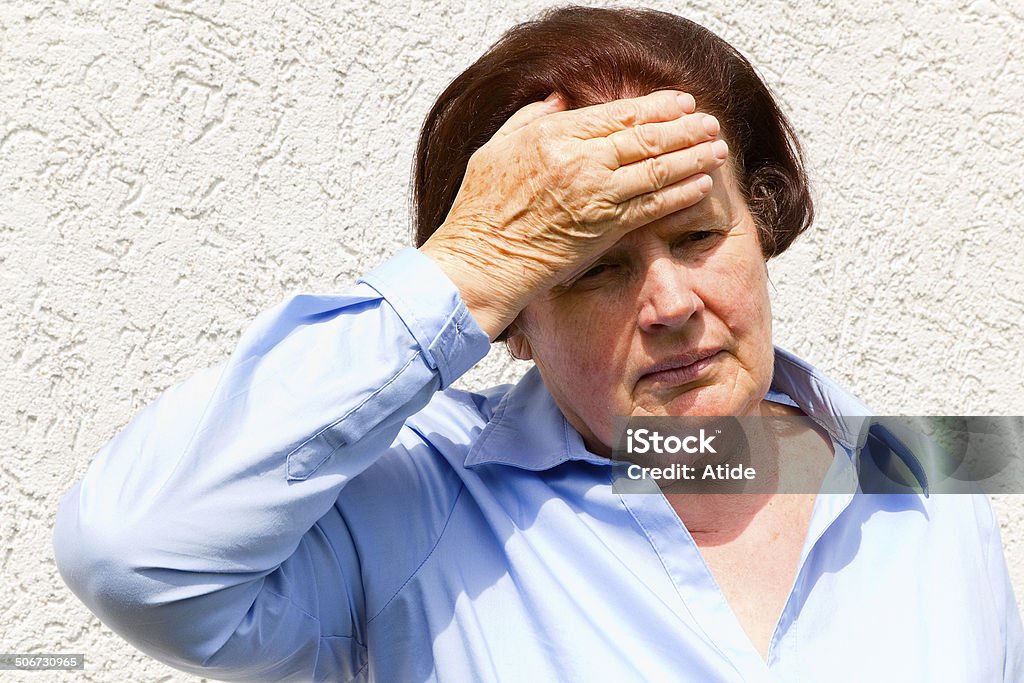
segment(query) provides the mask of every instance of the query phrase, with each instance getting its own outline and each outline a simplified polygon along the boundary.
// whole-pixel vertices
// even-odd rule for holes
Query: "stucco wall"
[[[86,652],[86,674],[4,674],[12,679],[115,681],[191,680],[125,646],[82,607],[61,582],[53,565],[50,532],[59,498],[99,449],[133,414],[173,382],[226,357],[248,320],[292,291],[338,289],[408,242],[408,176],[418,126],[435,95],[507,27],[547,6],[542,2],[475,3],[182,0],[29,2],[0,2],[0,595],[0,652]],[[817,227],[771,267],[777,342],[802,354],[882,411],[909,414],[1024,414],[1024,348],[1020,326],[1024,301],[1024,194],[1021,189],[1024,11],[1019,0],[795,3],[757,0],[745,3],[653,3],[705,23],[745,52],[778,93],[806,145],[819,207]],[[996,500],[1016,594],[1024,597],[1024,500],[1014,495]],[[523,369],[497,350],[463,381],[470,387],[514,379]]]

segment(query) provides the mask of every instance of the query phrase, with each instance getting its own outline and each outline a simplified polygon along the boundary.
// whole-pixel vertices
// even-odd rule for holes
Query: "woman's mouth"
[[[646,370],[641,375],[638,381],[659,384],[679,385],[694,381],[712,365],[718,360],[722,350],[717,348],[692,352],[675,356],[653,364]]]

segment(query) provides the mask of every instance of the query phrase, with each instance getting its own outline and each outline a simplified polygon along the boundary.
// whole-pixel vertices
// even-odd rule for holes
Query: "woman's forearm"
[[[172,388],[142,412],[99,453],[82,480],[63,499],[54,533],[58,567],[73,590],[102,620],[144,650],[178,666],[195,666],[215,659],[251,609],[274,609],[274,628],[280,632],[302,630],[315,641],[316,586],[292,586],[296,594],[285,596],[295,613],[282,616],[278,596],[264,595],[265,578],[293,554],[305,533],[333,506],[342,487],[386,451],[407,417],[421,409],[438,389],[449,384],[486,354],[489,344],[440,270],[411,248],[342,293],[325,296],[297,296],[256,318],[224,365],[201,373]],[[273,649],[293,647],[285,640],[242,649],[272,659],[290,656]]]

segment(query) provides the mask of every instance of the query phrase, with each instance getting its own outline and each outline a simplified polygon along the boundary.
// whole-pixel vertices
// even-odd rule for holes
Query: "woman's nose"
[[[642,330],[654,332],[664,329],[674,329],[681,326],[697,313],[703,310],[703,302],[692,287],[692,273],[684,266],[668,257],[658,259],[648,266],[641,288],[639,305],[638,322]]]

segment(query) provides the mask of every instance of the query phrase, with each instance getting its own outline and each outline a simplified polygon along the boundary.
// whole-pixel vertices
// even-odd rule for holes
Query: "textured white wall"
[[[87,674],[10,674],[11,679],[116,681],[191,680],[133,651],[93,618],[64,587],[54,568],[49,536],[58,500],[104,442],[169,384],[225,357],[248,320],[292,291],[339,288],[408,242],[408,177],[417,129],[435,95],[509,26],[534,14],[545,2],[475,3],[182,0],[27,2],[5,0],[0,6],[0,577],[0,651],[87,652]],[[879,410],[908,414],[1024,414],[1024,352],[1020,323],[1024,300],[1024,195],[1021,191],[1024,12],[1019,0],[806,3],[754,0],[726,8],[713,1],[653,4],[704,23],[748,54],[780,96],[806,145],[820,209],[817,227],[772,267],[777,339],[846,384]],[[996,501],[1017,595],[1024,598],[1024,502],[1017,495]],[[463,381],[470,386],[512,380],[522,371],[497,350]]]

